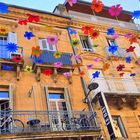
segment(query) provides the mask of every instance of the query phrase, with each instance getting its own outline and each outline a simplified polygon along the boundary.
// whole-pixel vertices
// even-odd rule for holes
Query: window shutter
[[[48,86],[45,86],[44,88],[45,92],[46,102],[47,104],[46,105],[48,110],[50,110],[50,106],[48,94]]]
[[[93,41],[90,36],[88,36],[88,40],[89,46],[91,49],[91,50],[95,51],[95,49],[93,47],[94,43],[93,45]]]
[[[14,88],[14,87],[11,83],[9,86],[9,103],[10,109],[14,110],[12,109],[14,109],[13,100],[13,96],[14,92],[13,94]]]
[[[48,44],[48,50],[51,51],[56,51],[56,45],[52,45]]]
[[[7,42],[9,43],[13,43],[17,44],[17,34],[12,32],[9,32],[8,35]]]
[[[47,50],[47,44],[48,46],[47,41],[46,39],[40,39],[39,41],[40,49],[43,50]]]

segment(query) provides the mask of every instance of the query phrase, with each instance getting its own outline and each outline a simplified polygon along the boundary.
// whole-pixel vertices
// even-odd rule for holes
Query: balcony
[[[57,75],[58,73],[61,74],[65,72],[69,72],[73,71],[73,66],[71,58],[72,54],[68,53],[62,53],[60,58],[56,58],[53,56],[54,52],[52,51],[50,51],[44,50],[37,59],[39,59],[43,61],[43,63],[41,64],[36,63],[35,59],[36,61],[36,58],[34,57],[32,57],[33,63],[34,61],[33,65],[33,69],[36,73],[37,82],[38,81],[40,81],[40,75],[43,70],[48,69],[48,68],[53,70],[54,71],[54,75],[58,76]],[[54,65],[55,62],[62,62],[63,66],[59,68],[56,68]],[[54,80],[56,83],[56,76]]]
[[[138,24],[131,23],[127,22],[119,21],[107,18],[99,17],[100,16],[95,16],[87,14],[85,14],[73,11],[69,11],[69,14],[71,18],[74,18],[78,20],[84,20],[88,22],[95,23],[106,24],[110,26],[118,26],[124,28],[135,30],[136,30],[140,31],[140,25]]]
[[[1,137],[3,136],[4,138],[4,134],[8,134],[12,135],[8,137],[12,138],[13,134],[14,135],[21,138],[21,136],[25,138],[28,137],[28,138],[37,134],[38,134],[38,138],[41,134],[41,137],[50,137],[50,136],[54,138],[59,136],[67,138],[68,137],[74,135],[75,137],[79,137],[80,135],[89,136],[96,137],[99,135],[100,129],[99,127],[94,125],[94,119],[95,115],[91,112],[87,111],[1,111],[0,114],[0,129]]]

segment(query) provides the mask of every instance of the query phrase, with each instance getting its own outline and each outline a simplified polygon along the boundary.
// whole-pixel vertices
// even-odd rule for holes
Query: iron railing
[[[0,133],[3,134],[17,133],[44,132],[71,131],[80,131],[87,130],[85,131],[91,130],[95,131],[99,130],[99,126],[95,126],[95,121],[94,117],[97,115],[93,113],[88,111],[0,111]]]

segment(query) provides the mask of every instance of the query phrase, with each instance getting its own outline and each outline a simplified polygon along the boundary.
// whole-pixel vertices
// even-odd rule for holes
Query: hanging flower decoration
[[[133,12],[132,15],[134,19],[140,19],[140,10],[137,10]]]
[[[99,31],[95,30],[93,30],[90,32],[90,36],[92,39],[96,39],[99,35]]]
[[[116,33],[112,36],[114,40],[115,39],[118,39],[119,37],[120,36]]]
[[[82,71],[79,73],[80,77],[81,77],[85,75],[85,73],[86,72]]]
[[[118,50],[118,46],[114,45],[110,45],[108,49],[108,51],[112,53],[113,54]]]
[[[93,64],[89,64],[88,66],[87,64],[87,69],[92,69],[93,68]]]
[[[19,19],[18,24],[23,25],[27,25],[27,20],[20,20]]]
[[[133,77],[137,75],[135,73],[131,73],[130,76]]]
[[[117,69],[117,71],[122,71],[125,67],[125,65],[121,64],[120,64],[116,67]]]
[[[7,27],[1,26],[0,27],[0,34],[3,35],[9,34],[7,33],[9,32]]]
[[[6,64],[2,65],[3,70],[13,70],[14,68],[14,66],[4,65]]]
[[[109,69],[110,65],[109,63],[105,63],[103,66],[103,70],[105,71]]]
[[[93,31],[95,27],[93,26],[83,26],[81,29],[85,35],[91,34],[89,33]]]
[[[99,70],[98,72],[97,70],[96,72],[92,74],[93,78],[98,78],[100,74]]]
[[[98,62],[102,61],[104,59],[100,58],[94,58],[93,61]]]
[[[58,41],[58,37],[56,36],[49,36],[48,35],[47,40],[50,45],[56,45]]]
[[[73,75],[69,72],[66,72],[62,74],[66,77],[71,77]]]
[[[71,35],[73,34],[77,34],[76,30],[69,27],[68,26],[68,30]]]
[[[107,31],[107,35],[114,35],[115,33],[115,32],[114,28],[108,28]]]
[[[24,71],[28,73],[32,73],[33,72],[32,67],[33,66],[26,66],[24,70]]]
[[[124,73],[120,73],[120,75],[119,73],[120,77],[123,77]]]
[[[126,63],[131,63],[131,59],[132,60],[130,56],[129,56],[127,57],[126,58]]]
[[[39,46],[35,46],[37,47],[32,47],[32,56],[39,57],[42,52],[42,51]]]
[[[31,22],[39,22],[40,21],[40,17],[38,15],[26,14],[28,17],[28,21]]]
[[[44,61],[43,60],[39,58],[36,58],[35,57],[34,62],[38,64],[42,64]]]
[[[19,63],[23,61],[23,58],[19,56],[16,56],[12,58],[13,61],[17,63]]]
[[[43,74],[47,76],[49,76],[53,74],[53,70],[51,69],[45,69],[44,71],[43,69]]]
[[[71,40],[71,43],[72,47],[77,47],[80,43],[80,41],[78,40]]]
[[[24,35],[24,37],[28,39],[29,41],[33,36],[34,38],[34,36],[32,32],[28,32],[26,31]]]
[[[76,1],[78,0],[67,0],[67,1],[71,7],[78,2]]]
[[[60,52],[56,52],[52,55],[56,58],[61,58],[62,53]]]
[[[121,4],[116,5],[112,6],[109,10],[109,14],[112,16],[116,16],[115,17],[120,15],[121,12],[123,8],[119,5]]]
[[[97,0],[93,0],[91,5],[91,9],[96,12],[101,12],[104,6],[105,5],[101,2],[103,1]]]
[[[16,52],[18,50],[18,46],[14,43],[8,43],[8,46],[7,44],[6,49],[10,52]]]
[[[0,2],[0,13],[5,14],[7,14],[9,12],[8,7],[9,9],[8,5],[5,4]]]
[[[127,50],[126,48],[126,52],[133,52],[135,48],[134,46],[130,46]]]
[[[62,62],[55,62],[54,65],[54,67],[59,68],[61,68],[63,66]]]
[[[137,42],[139,36],[137,35],[133,35],[129,38],[130,44]]]
[[[130,39],[132,37],[132,33],[128,33],[124,35],[125,38]]]

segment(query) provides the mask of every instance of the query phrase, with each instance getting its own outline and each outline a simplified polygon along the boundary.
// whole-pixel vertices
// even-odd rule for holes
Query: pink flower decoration
[[[87,64],[87,69],[92,69],[93,68],[93,64],[89,64],[88,66]]]
[[[123,8],[119,5],[121,4],[116,5],[112,6],[109,10],[110,15],[113,16],[119,16]]]
[[[47,40],[50,45],[56,45],[58,41],[58,37],[56,36],[49,36],[48,35]]]
[[[68,77],[72,76],[70,72],[66,72],[62,74],[66,77]]]
[[[62,67],[63,63],[62,65],[62,62],[55,62],[54,65],[57,69],[58,68]]]
[[[93,59],[95,62],[99,62],[103,60],[102,58],[95,58]]]
[[[131,33],[128,33],[123,36],[126,37],[128,39],[129,39],[133,36],[132,35]]]
[[[114,38],[112,39],[116,39],[119,38],[119,35],[115,33],[112,37]]]
[[[76,4],[77,2],[77,0],[67,0],[67,1],[72,8],[73,4]]]

